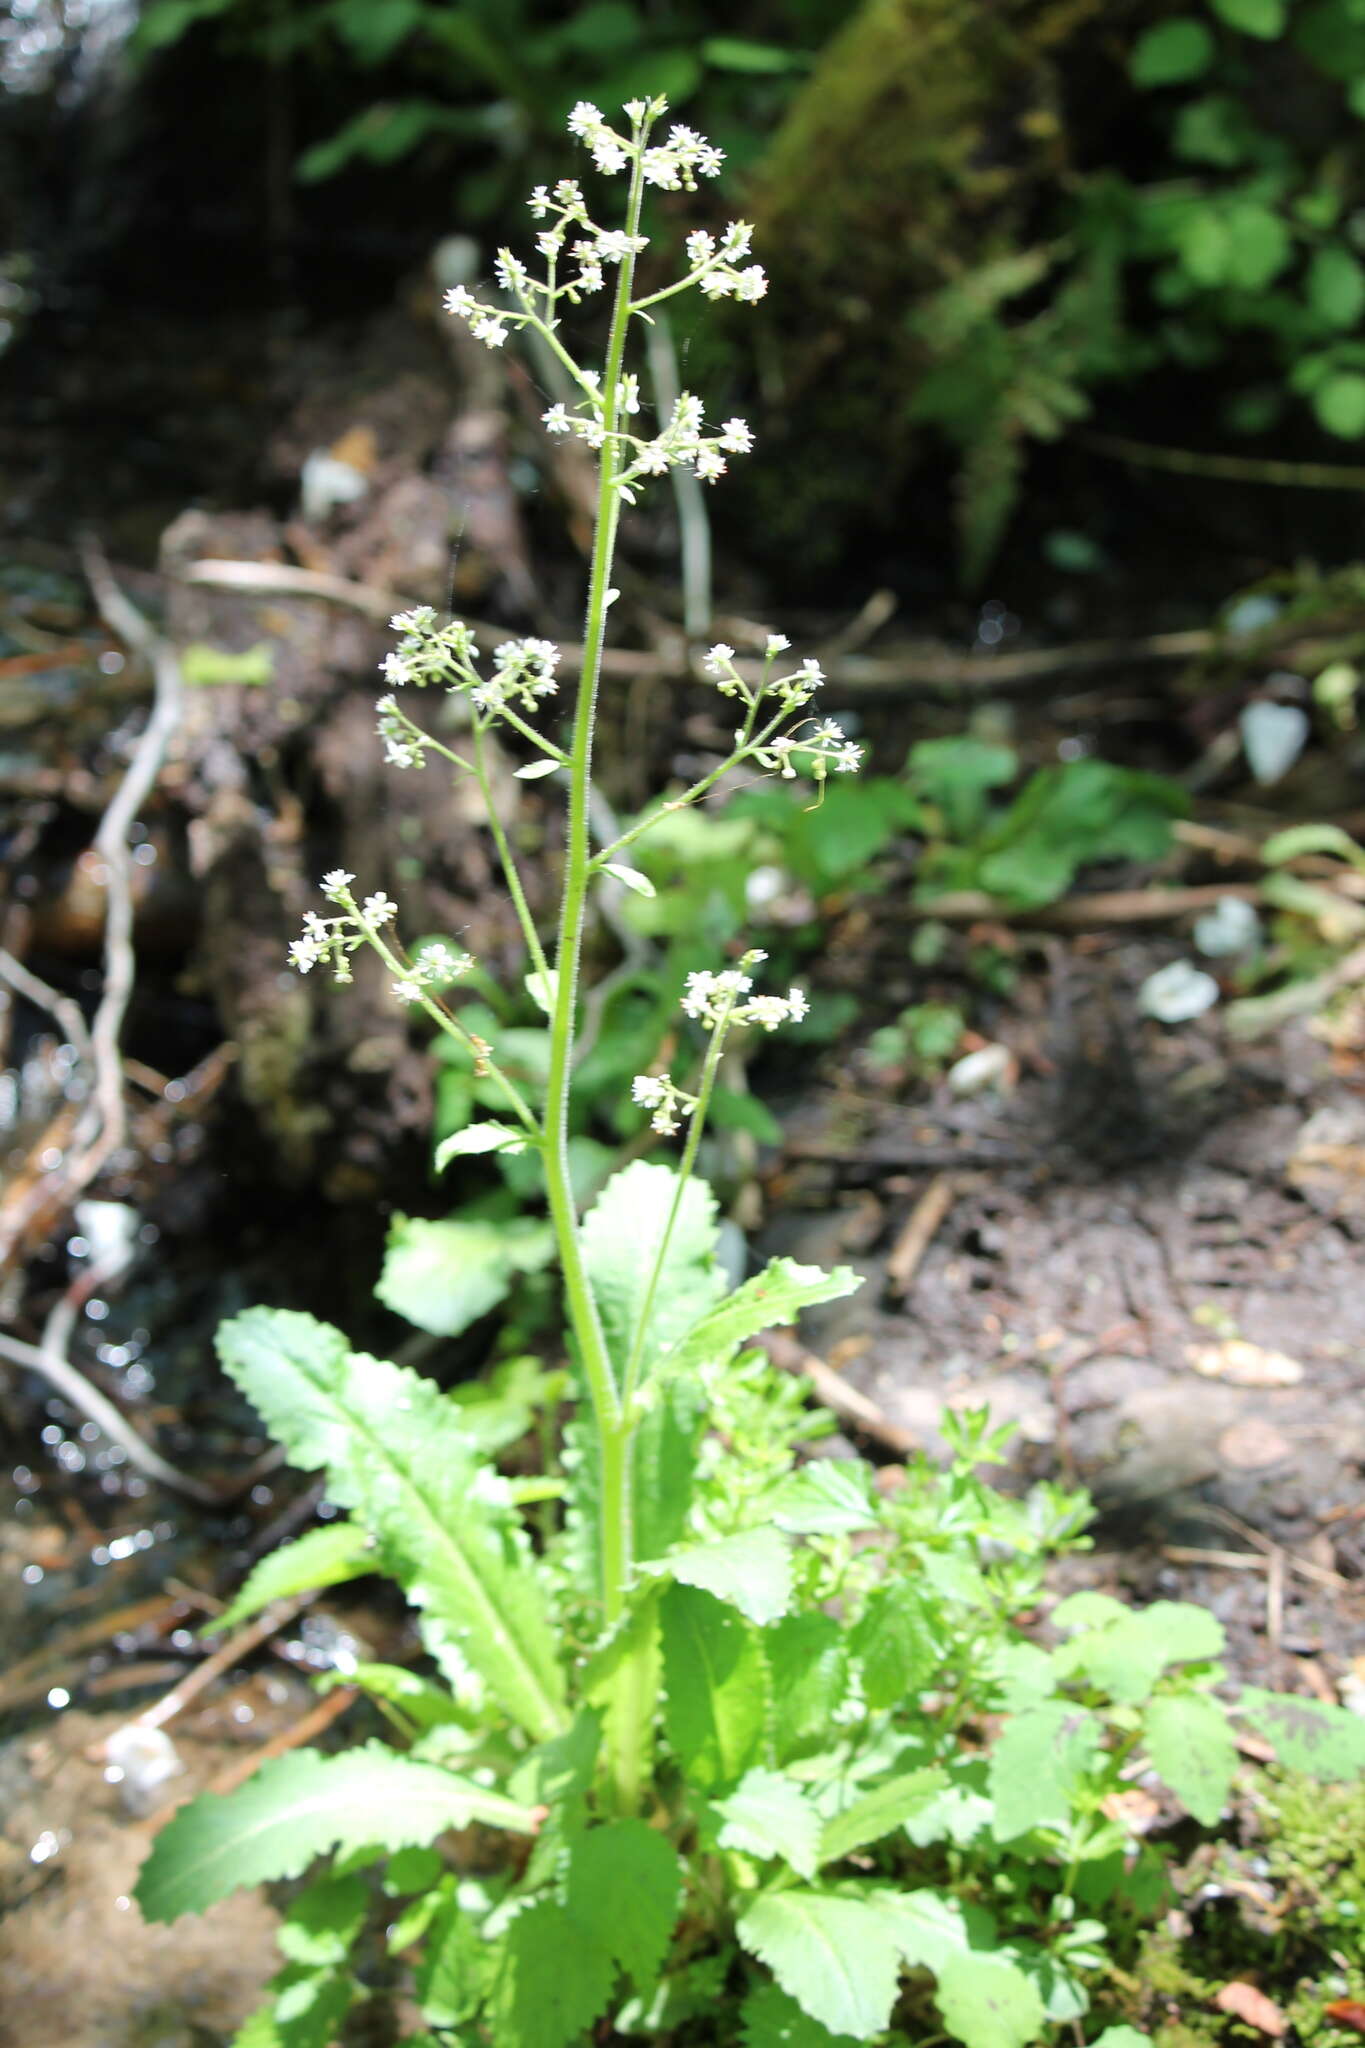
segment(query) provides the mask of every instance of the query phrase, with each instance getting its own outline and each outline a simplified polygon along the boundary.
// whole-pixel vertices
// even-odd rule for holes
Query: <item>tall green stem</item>
[[[608,1623],[620,1617],[632,1564],[629,1421],[624,1414],[601,1322],[583,1264],[568,1156],[568,1127],[576,1006],[588,886],[591,879],[589,813],[593,737],[618,519],[616,422],[630,313],[635,258],[629,253],[619,265],[602,394],[605,440],[601,449],[597,514],[590,573],[581,678],[573,728],[565,870],[556,960],[557,979],[545,1116],[548,1201],[559,1250],[570,1319],[593,1406],[600,1448],[602,1601]],[[642,151],[636,152],[627,207],[626,234],[637,236],[643,195]]]

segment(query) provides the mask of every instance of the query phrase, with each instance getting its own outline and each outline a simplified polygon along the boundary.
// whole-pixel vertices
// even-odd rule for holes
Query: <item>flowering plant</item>
[[[857,1458],[807,1459],[807,1446],[832,1426],[748,1339],[857,1283],[781,1258],[735,1287],[719,1263],[715,1199],[692,1172],[727,1034],[802,1019],[806,996],[758,991],[759,952],[689,975],[681,1007],[705,1046],[695,1079],[640,1073],[631,1090],[663,1139],[687,1126],[680,1166],[636,1159],[579,1216],[567,1137],[585,920],[598,877],[648,886],[620,857],[671,810],[698,803],[736,766],[814,782],[857,768],[858,750],[835,725],[805,715],[821,674],[774,633],[754,661],[718,644],[702,666],[740,718],[727,759],[604,847],[591,844],[589,799],[596,708],[620,505],[677,465],[713,481],[753,440],[742,420],[707,433],[701,401],[686,394],[651,436],[625,350],[632,325],[678,290],[754,301],[765,286],[743,225],[689,235],[684,277],[637,296],[645,190],[690,188],[719,169],[720,152],[681,125],[656,140],[663,102],[632,102],[620,130],[581,104],[570,121],[601,173],[627,180],[623,227],[599,227],[574,181],[532,195],[542,278],[502,250],[497,301],[455,292],[450,307],[491,348],[528,327],[550,348],[576,394],[546,411],[547,431],[579,435],[597,455],[599,493],[581,672],[567,739],[544,728],[561,658],[546,640],[508,640],[486,666],[468,628],[420,607],[396,617],[378,729],[396,768],[441,760],[480,783],[550,1034],[543,1086],[520,1085],[448,996],[471,962],[449,946],[403,947],[396,903],[333,871],[290,956],[347,983],[362,947],[380,955],[396,1001],[421,1009],[461,1047],[507,1114],[454,1131],[437,1157],[521,1150],[540,1159],[568,1319],[568,1376],[519,1360],[488,1388],[446,1393],[414,1371],[352,1351],[342,1333],[305,1315],[255,1308],[220,1331],[220,1357],[299,1467],[325,1472],[327,1498],[344,1512],[259,1564],[224,1622],[301,1592],[381,1570],[407,1593],[438,1677],[354,1660],[345,1677],[382,1707],[398,1743],[277,1756],[234,1794],[192,1802],[158,1836],[137,1891],[150,1919],[201,1909],[239,1884],[297,1876],[320,1855],[334,1860],[290,1905],[281,1934],[286,1963],[238,2048],[328,2048],[381,1973],[416,2013],[404,2042],[547,2048],[624,2036],[795,2048],[940,2032],[973,2048],[1022,2048],[1056,2023],[1080,2031],[1110,1927],[1128,1925],[1156,1860],[1130,1833],[1118,1792],[1135,1751],[1199,1818],[1216,1818],[1237,1760],[1214,1685],[1222,1632],[1210,1614],[1165,1604],[1140,1617],[1093,1593],[1054,1611],[1060,1645],[1047,1652],[1017,1631],[1043,1598],[1043,1558],[1079,1537],[1085,1502],[1045,1485],[1023,1504],[987,1489],[978,1471],[1000,1451],[983,1415],[945,1421],[951,1469],[913,1466],[884,1488]],[[567,840],[557,936],[545,946],[491,798],[486,739],[498,725],[531,751],[520,775],[559,774],[567,784]],[[1311,1704],[1245,1693],[1238,1709],[1252,1727],[1344,1772],[1358,1767],[1360,1723]],[[612,309],[604,369],[581,369],[562,340],[561,315],[611,279]],[[462,699],[468,742],[447,746],[407,706],[432,686]],[[548,1448],[540,1473],[498,1458],[529,1438]],[[383,1943],[362,1939],[376,1899],[372,1867],[388,1905]]]

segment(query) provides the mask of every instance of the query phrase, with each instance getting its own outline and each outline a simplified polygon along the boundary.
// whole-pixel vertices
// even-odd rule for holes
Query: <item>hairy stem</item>
[[[535,971],[548,986],[548,963],[526,899],[518,868],[495,806],[488,767],[484,727],[476,720],[474,728],[475,771],[484,800],[487,818],[517,917]]]

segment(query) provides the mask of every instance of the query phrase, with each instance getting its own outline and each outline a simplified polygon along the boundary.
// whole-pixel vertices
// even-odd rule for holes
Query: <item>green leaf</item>
[[[694,1377],[669,1377],[658,1389],[636,1433],[632,1449],[636,1558],[641,1564],[663,1557],[684,1535],[691,1503],[698,1455],[707,1415],[706,1391]]]
[[[1134,84],[1142,88],[1151,88],[1186,82],[1203,74],[1212,62],[1215,52],[1214,40],[1205,23],[1190,17],[1177,17],[1154,25],[1140,36],[1130,56],[1129,71]]]
[[[457,1411],[431,1382],[406,1369],[350,1351],[341,1333],[303,1314],[254,1308],[219,1328],[218,1349],[225,1368],[302,1469],[327,1468],[330,1498],[351,1509],[379,1541],[383,1564],[423,1614],[429,1645],[437,1655],[453,1644],[510,1715],[540,1740],[559,1731],[566,1719],[564,1678],[541,1584],[522,1529],[499,1494],[501,1482],[461,1429]]]
[[[1353,254],[1343,246],[1335,244],[1316,251],[1309,267],[1307,285],[1309,303],[1315,313],[1329,325],[1343,329],[1355,329],[1365,309],[1365,270]]]
[[[939,1972],[935,1995],[946,2029],[970,2048],[1026,2048],[1040,2039],[1045,2021],[1044,2004],[1036,1986],[1016,1965],[1001,1955],[966,1952],[947,1959]]]
[[[731,37],[709,37],[702,43],[701,54],[707,63],[717,68],[736,72],[771,74],[807,69],[811,61],[807,53],[778,45]]]
[[[996,1925],[990,1913],[928,1888],[904,1892],[878,1892],[873,1897],[906,1965],[942,1974],[954,1957],[966,1951],[988,1951],[996,1945]]]
[[[1355,371],[1337,371],[1326,377],[1314,390],[1311,397],[1313,409],[1320,423],[1326,430],[1346,439],[1355,439],[1365,433],[1365,375]]]
[[[416,1993],[425,2019],[432,2025],[455,2030],[473,2018],[486,1995],[497,1951],[484,1939],[475,1921],[463,1908],[452,1888],[439,1902],[422,1939],[416,1974]]]
[[[831,2035],[830,2031],[802,2010],[795,2000],[775,1983],[761,1983],[750,1992],[741,2009],[740,2020],[742,2048],[848,2048],[852,2037]]]
[[[524,978],[524,984],[528,993],[537,1006],[547,1018],[553,1017],[557,1001],[558,975],[552,970],[544,974],[537,972],[528,973]]]
[[[1091,1768],[1101,1748],[1101,1727],[1093,1713],[1062,1701],[1047,1701],[1009,1718],[991,1751],[988,1788],[995,1805],[994,1833],[997,1841],[1008,1841],[1038,1826],[1065,1827],[1070,1819],[1073,1794]]]
[[[898,1704],[912,1692],[923,1688],[941,1663],[944,1647],[922,1594],[913,1583],[901,1581],[885,1585],[871,1594],[864,1612],[851,1632],[850,1645],[862,1665],[865,1694],[870,1708],[878,1710]]]
[[[792,1889],[757,1898],[738,1923],[736,1931],[742,1946],[770,1968],[780,1987],[828,2031],[868,2041],[887,2027],[896,1998],[900,1956],[883,1915],[875,1905],[810,1889]]]
[[[1152,2048],[1151,2037],[1126,2024],[1117,2024],[1105,2028],[1096,2038],[1090,2048]]]
[[[517,1274],[541,1269],[553,1254],[553,1236],[549,1226],[527,1219],[498,1222],[458,1219],[434,1220],[411,1218],[398,1214],[391,1224],[381,1277],[374,1290],[379,1301],[429,1334],[457,1336],[506,1297]]]
[[[1158,1696],[1149,1703],[1144,1716],[1144,1746],[1156,1771],[1193,1817],[1207,1827],[1215,1826],[1224,1808],[1237,1764],[1237,1752],[1223,1705],[1206,1694],[1188,1693]]]
[[[779,1257],[686,1329],[668,1353],[667,1362],[672,1372],[689,1373],[727,1362],[741,1343],[763,1330],[794,1321],[801,1308],[850,1294],[863,1284],[862,1278],[847,1267],[828,1272]]]
[[[764,1646],[771,1676],[772,1698],[771,1740],[774,1757],[780,1765],[826,1748],[834,1715],[848,1694],[848,1652],[843,1629],[833,1617],[816,1611],[790,1615],[765,1631]]]
[[[570,1845],[565,1882],[565,1904],[572,1919],[602,1945],[640,1989],[654,1982],[665,1960],[682,1903],[682,1878],[678,1855],[667,1839],[640,1819],[630,1818],[608,1823],[576,1837]]]
[[[365,1661],[347,1669],[327,1672],[314,1681],[322,1692],[342,1686],[357,1686],[370,1697],[395,1707],[404,1718],[422,1732],[460,1722],[465,1718],[447,1689],[404,1667]]]
[[[960,1755],[949,1760],[947,1767],[949,1782],[906,1821],[906,1833],[913,1844],[920,1847],[949,1842],[956,1847],[966,1847],[979,1840],[992,1825],[995,1808],[987,1793],[989,1763],[983,1756]]]
[[[433,1162],[436,1171],[441,1173],[454,1157],[494,1153],[519,1153],[527,1150],[528,1136],[522,1128],[494,1122],[472,1124],[444,1139],[436,1149]]]
[[[177,1811],[156,1837],[137,1884],[137,1899],[146,1920],[170,1921],[187,1912],[198,1913],[237,1888],[298,1876],[319,1854],[375,1846],[390,1850],[429,1843],[446,1828],[464,1828],[476,1823],[531,1836],[538,1826],[537,1813],[445,1770],[406,1758],[375,1741],[335,1757],[304,1749],[264,1763],[244,1786],[224,1796],[204,1795]]]
[[[1346,1782],[1365,1772],[1365,1719],[1341,1707],[1305,1697],[1285,1695],[1256,1688],[1242,1688],[1235,1710],[1259,1736],[1271,1743],[1281,1764],[1323,1782]]]
[[[358,1875],[329,1876],[312,1883],[291,1903],[276,1935],[281,1952],[292,1962],[316,1968],[333,1967],[344,1963],[367,1918],[370,1893],[364,1880]]]
[[[783,1617],[790,1603],[793,1582],[790,1545],[776,1529],[762,1528],[671,1554],[655,1567],[682,1585],[698,1587],[741,1612],[759,1627]]]
[[[821,1839],[819,1859],[822,1864],[840,1860],[855,1850],[878,1841],[903,1826],[946,1787],[945,1772],[932,1766],[891,1778],[862,1795],[825,1823]]]
[[[1285,0],[1209,0],[1214,12],[1227,24],[1245,34],[1264,40],[1273,40],[1283,34],[1286,24]]]
[[[813,1880],[818,1865],[822,1826],[820,1815],[806,1794],[791,1778],[761,1767],[749,1771],[729,1796],[715,1803],[715,1810],[725,1821],[718,1837],[719,1844],[765,1860],[780,1856],[802,1877]]]
[[[222,1634],[276,1601],[306,1591],[342,1584],[373,1571],[377,1567],[365,1529],[354,1522],[339,1521],[315,1529],[269,1553],[253,1568],[228,1607],[201,1630],[201,1634]]]
[[[630,1354],[655,1262],[680,1183],[672,1167],[636,1161],[612,1177],[583,1221],[582,1244],[584,1261],[597,1302],[613,1363],[621,1373]],[[713,1302],[726,1283],[713,1258],[717,1234],[715,1197],[705,1183],[693,1177],[683,1187],[678,1213],[651,1310],[642,1355],[646,1367],[691,1325],[699,1310]]]
[[[616,1974],[611,1955],[602,1943],[590,1937],[561,1903],[543,1897],[515,1916],[502,1938],[492,1996],[496,2039],[523,2048],[564,2048],[584,2033],[602,2013],[611,1995]]]
[[[1244,201],[1229,208],[1225,216],[1229,239],[1229,249],[1226,276],[1229,283],[1246,291],[1261,292],[1287,266],[1294,252],[1291,231],[1284,219],[1270,208],[1251,201]]]
[[[513,771],[515,778],[527,781],[536,781],[555,773],[563,764],[556,759],[546,758],[527,763]]]
[[[705,1790],[735,1784],[761,1756],[767,1711],[768,1676],[758,1636],[746,1621],[707,1591],[676,1584],[668,1587],[660,1603],[665,1697],[664,1718],[668,1738],[690,1781]]]
[[[340,2035],[358,1988],[349,1971],[290,1963],[270,1982],[271,2004],[257,2011],[235,2035],[232,2048],[331,2048]]]
[[[800,1468],[769,1497],[766,1508],[780,1527],[790,1533],[834,1535],[859,1533],[879,1526],[881,1517],[877,1503],[872,1499],[870,1470],[863,1461],[817,1458]]]
[[[639,871],[615,862],[601,862],[600,871],[609,876],[639,896],[648,899],[656,895],[655,887],[648,877]]]
[[[1083,1675],[1121,1704],[1139,1705],[1149,1696],[1160,1674],[1170,1666],[1216,1658],[1224,1648],[1225,1636],[1221,1623],[1207,1610],[1188,1603],[1162,1602],[1135,1613],[1118,1606],[1118,1616],[1073,1638],[1053,1652],[1054,1667],[1061,1678]],[[1075,1613],[1073,1602],[1062,1602],[1052,1617],[1058,1627],[1073,1625],[1067,1612]]]

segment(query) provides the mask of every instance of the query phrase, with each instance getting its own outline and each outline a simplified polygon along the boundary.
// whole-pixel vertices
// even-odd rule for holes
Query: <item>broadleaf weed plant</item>
[[[1059,2027],[1118,2047],[1137,2038],[1106,1970],[1161,1898],[1161,1857],[1133,1834],[1120,1793],[1141,1768],[1202,1823],[1216,1822],[1237,1766],[1213,1616],[1169,1602],[1138,1614],[1095,1592],[1053,1609],[1050,1646],[1023,1631],[1045,1601],[1045,1559],[1082,1539],[1085,1499],[1047,1484],[1015,1502],[981,1477],[1002,1446],[984,1414],[949,1418],[947,1471],[916,1462],[881,1486],[858,1458],[808,1454],[833,1425],[748,1340],[857,1282],[781,1259],[735,1286],[719,1263],[716,1198],[693,1172],[727,1037],[801,1020],[805,995],[758,989],[759,953],[691,972],[682,1005],[704,1048],[694,1072],[646,1071],[633,1084],[660,1140],[683,1138],[678,1167],[637,1158],[579,1216],[568,1139],[585,923],[595,877],[635,875],[625,856],[654,822],[700,800],[736,765],[815,783],[858,767],[858,748],[808,708],[821,677],[775,634],[754,665],[718,645],[706,665],[738,721],[728,760],[601,847],[588,829],[594,725],[621,504],[677,463],[713,481],[752,438],[738,419],[712,433],[690,395],[649,438],[626,348],[634,324],[676,291],[757,299],[764,286],[744,226],[689,235],[684,277],[637,297],[644,197],[716,174],[720,155],[688,128],[659,129],[664,103],[635,101],[619,130],[582,104],[569,123],[603,173],[627,182],[623,226],[600,228],[575,181],[533,195],[543,278],[503,251],[498,305],[458,291],[450,306],[491,348],[530,328],[559,360],[579,396],[544,417],[597,452],[599,494],[578,699],[566,745],[542,728],[559,656],[550,642],[508,641],[485,668],[467,628],[420,608],[397,618],[379,731],[400,770],[439,757],[489,791],[488,734],[503,725],[568,782],[567,846],[554,951],[534,928],[512,850],[487,805],[551,1039],[540,1085],[521,1085],[448,997],[468,962],[450,946],[407,951],[395,934],[398,905],[334,871],[292,954],[347,983],[361,948],[380,955],[397,1001],[420,1009],[471,1058],[500,1113],[451,1134],[446,1156],[523,1150],[541,1159],[567,1318],[568,1372],[510,1359],[486,1387],[446,1392],[416,1372],[353,1351],[342,1333],[304,1314],[253,1308],[222,1328],[219,1355],[297,1466],[325,1473],[328,1499],[346,1514],[267,1557],[233,1603],[233,1621],[284,1595],[382,1571],[407,1593],[436,1675],[367,1663],[346,1674],[386,1716],[394,1741],[277,1756],[233,1794],[192,1801],[159,1833],[137,1888],[145,1916],[170,1921],[248,1883],[299,1878],[320,1856],[332,1859],[284,1911],[283,1967],[238,2048],[328,2048],[375,1990],[399,2013],[406,2047],[566,2048],[590,2034],[767,2048],[950,2037],[972,2048],[1019,2048]],[[1365,1763],[1365,1725],[1332,1707],[1244,1690],[1232,1711],[1298,1765],[1343,1778]],[[561,315],[611,282],[612,310],[603,371],[583,369],[565,347]],[[432,735],[407,708],[422,687],[454,691],[469,707],[459,749]],[[538,1437],[542,1470],[499,1470],[499,1455]]]

